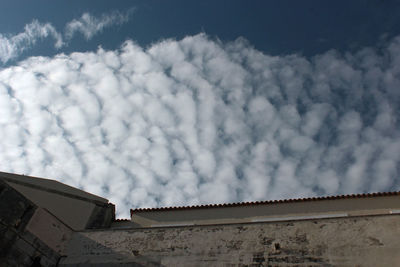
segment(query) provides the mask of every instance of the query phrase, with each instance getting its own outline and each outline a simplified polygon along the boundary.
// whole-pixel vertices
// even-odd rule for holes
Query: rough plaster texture
[[[161,228],[149,228],[122,230],[87,231],[74,233],[67,249],[68,257],[61,259],[60,266],[119,266],[123,265],[132,266],[400,266],[400,215],[383,215],[381,216],[369,216],[285,222],[197,226]]]
[[[67,244],[72,234],[72,229],[63,223],[51,214],[45,210],[41,208],[37,208],[35,212],[29,222],[25,230],[29,232],[38,238],[50,248],[58,254],[63,255]]]

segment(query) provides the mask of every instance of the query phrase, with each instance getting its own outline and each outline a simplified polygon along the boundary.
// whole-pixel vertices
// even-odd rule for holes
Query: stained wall
[[[398,266],[400,262],[400,215],[394,215],[367,216],[279,222],[220,225],[148,228],[135,229],[93,230],[74,233],[67,248],[67,256],[61,260],[60,266],[74,266],[84,261],[87,266],[152,266]]]

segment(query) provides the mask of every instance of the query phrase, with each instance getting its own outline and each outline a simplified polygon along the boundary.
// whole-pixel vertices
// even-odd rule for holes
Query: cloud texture
[[[102,32],[105,28],[126,23],[129,19],[134,9],[129,9],[127,12],[123,13],[116,11],[111,12],[107,14],[103,14],[99,17],[92,16],[90,13],[84,13],[81,18],[72,20],[66,24],[64,38],[62,33],[58,32],[52,24],[48,23],[40,23],[39,21],[35,20],[25,26],[24,31],[15,35],[6,35],[0,34],[0,60],[3,64],[18,57],[21,53],[35,45],[38,41],[50,37],[54,39],[54,47],[58,49],[62,48],[66,43],[63,39],[69,40],[73,38],[75,34],[79,32],[84,36],[86,40],[90,40],[94,36]]]
[[[54,38],[54,45],[57,49],[62,47],[64,43],[63,44],[62,36],[51,24],[47,23],[41,23],[36,20],[33,20],[32,23],[25,25],[24,32],[11,36],[7,36],[0,34],[0,60],[4,63],[16,57],[36,43],[38,40],[50,37]]]
[[[129,21],[131,13],[134,11],[131,8],[129,11],[123,14],[119,12],[115,11],[108,14],[104,14],[98,18],[88,13],[84,13],[79,19],[75,19],[68,23],[67,24],[65,30],[66,38],[69,39],[73,37],[78,31],[83,34],[86,40],[90,40],[93,36],[101,32],[106,28],[111,26],[124,24]]]
[[[395,38],[382,49],[365,48],[355,53],[342,55],[333,50],[309,59],[296,55],[270,57],[255,49],[243,39],[228,43],[210,40],[204,33],[179,40],[165,40],[145,49],[128,40],[119,50],[58,55],[52,58],[32,57],[15,66],[0,70],[0,164],[3,171],[54,178],[71,185],[108,198],[117,205],[119,216],[127,216],[130,208],[262,200],[375,191],[399,190],[400,144],[399,110],[400,100],[400,38]]]

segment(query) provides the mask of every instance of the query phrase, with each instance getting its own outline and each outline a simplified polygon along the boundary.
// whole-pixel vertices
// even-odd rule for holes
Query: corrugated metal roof
[[[318,197],[302,198],[294,199],[272,200],[266,201],[244,202],[235,203],[215,204],[204,205],[184,206],[168,207],[148,208],[144,208],[130,209],[131,213],[145,212],[162,211],[178,210],[197,209],[218,208],[229,207],[246,206],[257,205],[263,205],[283,203],[303,202],[310,201],[317,201],[330,200],[341,199],[364,198],[376,197],[389,196],[400,195],[400,191],[395,192],[382,192],[370,193],[358,194],[344,195],[328,196]]]

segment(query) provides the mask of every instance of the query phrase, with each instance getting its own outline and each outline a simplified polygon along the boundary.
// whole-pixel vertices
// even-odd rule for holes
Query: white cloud
[[[31,23],[26,25],[23,32],[14,35],[10,34],[0,34],[0,60],[3,64],[18,57],[20,55],[26,50],[30,49],[33,46],[40,40],[50,37],[54,39],[54,46],[56,49],[60,49],[78,32],[82,33],[86,40],[90,40],[94,36],[102,32],[105,28],[123,24],[129,21],[131,15],[134,9],[132,8],[123,13],[116,11],[103,14],[99,17],[94,16],[89,13],[85,13],[78,19],[74,19],[66,24],[64,37],[51,23],[42,23],[37,20],[33,20]],[[107,58],[109,62],[113,58]],[[65,38],[68,41],[64,41]]]
[[[54,45],[57,49],[62,47],[64,43],[63,42],[62,35],[49,23],[41,23],[34,19],[31,23],[26,25],[23,32],[12,36],[7,36],[0,33],[0,60],[4,63],[10,60],[15,58],[27,49],[34,45],[37,41],[48,37],[52,37],[55,41]]]
[[[77,32],[79,32],[84,35],[85,39],[88,40],[92,38],[95,35],[102,32],[105,28],[116,25],[120,25],[126,23],[130,18],[130,16],[134,9],[130,9],[127,13],[121,13],[117,11],[112,12],[108,14],[104,14],[99,17],[95,17],[88,13],[84,13],[79,19],[75,19],[66,24],[65,33],[67,39],[71,39]]]
[[[0,163],[2,170],[52,178],[106,197],[116,204],[119,216],[127,216],[129,208],[256,200],[375,191],[398,190],[400,166],[400,123],[397,118],[400,102],[398,91],[400,72],[400,59],[396,54],[400,47],[400,37],[396,38],[380,51],[369,48],[344,57],[333,51],[308,59],[297,55],[272,57],[257,51],[242,40],[229,43],[216,42],[201,34],[179,40],[165,40],[145,49],[128,40],[118,51],[103,51],[58,55],[51,58],[35,57],[0,71]]]

